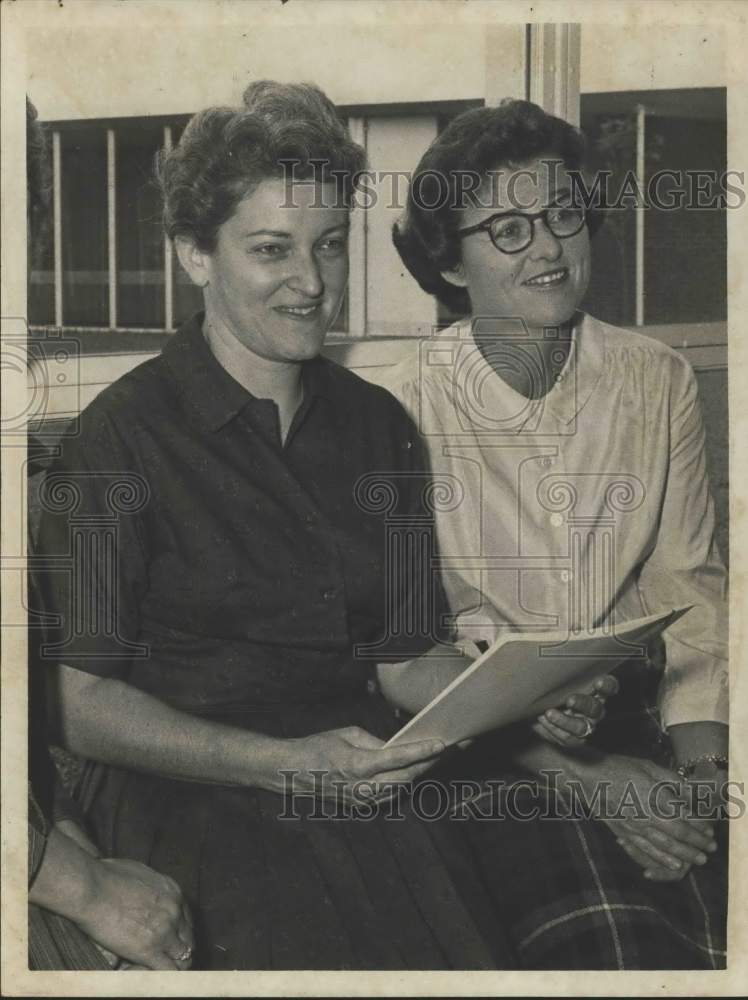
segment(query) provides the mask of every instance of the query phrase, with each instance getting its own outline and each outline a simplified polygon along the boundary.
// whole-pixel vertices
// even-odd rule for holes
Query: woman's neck
[[[544,329],[534,329],[523,327],[522,337],[512,336],[506,332],[482,332],[474,334],[474,339],[485,359],[499,377],[518,393],[530,399],[542,398],[552,389],[567,362],[571,346],[573,322],[570,321],[559,328],[555,337],[549,338]]]
[[[229,375],[255,397],[274,401],[278,407],[282,440],[285,440],[293,418],[303,399],[302,365],[298,362],[276,361],[261,357],[239,341],[226,324],[206,311],[203,327],[203,334],[214,356]]]

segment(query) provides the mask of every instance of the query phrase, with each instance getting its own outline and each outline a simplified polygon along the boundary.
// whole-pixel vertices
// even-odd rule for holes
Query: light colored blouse
[[[460,636],[492,641],[501,629],[530,631],[554,628],[590,628],[607,621],[622,621],[690,604],[694,607],[666,632],[666,668],[659,695],[663,726],[698,721],[728,722],[726,574],[714,541],[714,507],[707,481],[703,425],[694,374],[683,357],[659,342],[580,314],[575,319],[570,355],[550,392],[536,401],[519,394],[494,372],[474,342],[470,321],[457,324],[418,345],[418,351],[393,368],[385,383],[409,411],[427,443],[437,487],[434,494],[443,581]],[[533,368],[531,345],[525,356]],[[498,337],[491,350],[502,349]]]

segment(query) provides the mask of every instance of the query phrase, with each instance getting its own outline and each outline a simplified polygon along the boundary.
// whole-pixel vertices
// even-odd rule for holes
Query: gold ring
[[[595,728],[593,724],[589,718],[585,717],[584,722],[585,720],[586,729],[580,738],[582,739],[586,739],[593,733]]]

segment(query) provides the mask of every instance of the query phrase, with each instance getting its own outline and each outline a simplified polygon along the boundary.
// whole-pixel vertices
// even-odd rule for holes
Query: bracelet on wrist
[[[685,779],[692,777],[699,765],[707,763],[711,764],[717,769],[727,772],[729,768],[729,761],[727,755],[722,753],[711,753],[697,756],[686,760],[675,766],[676,772]]]

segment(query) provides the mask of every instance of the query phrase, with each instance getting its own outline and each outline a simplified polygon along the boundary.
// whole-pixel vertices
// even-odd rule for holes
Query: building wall
[[[483,99],[488,87],[499,96],[524,94],[524,24],[504,25],[487,31],[483,25],[462,26],[458,32],[448,25],[418,28],[415,40],[402,26],[310,23],[293,28],[254,25],[250,5],[246,5],[246,26],[211,27],[209,33],[172,26],[166,47],[164,36],[137,30],[71,29],[52,25],[36,32],[29,56],[29,94],[47,121],[192,113],[211,104],[236,103],[248,81],[265,78],[287,81],[309,80],[321,86],[336,103],[348,105]]]
[[[690,88],[723,87],[727,85],[726,47],[724,31],[719,24],[699,25],[672,24],[666,31],[661,27],[632,23],[624,29],[619,25],[597,23],[583,25],[581,34],[580,87],[581,93],[593,93]]]

